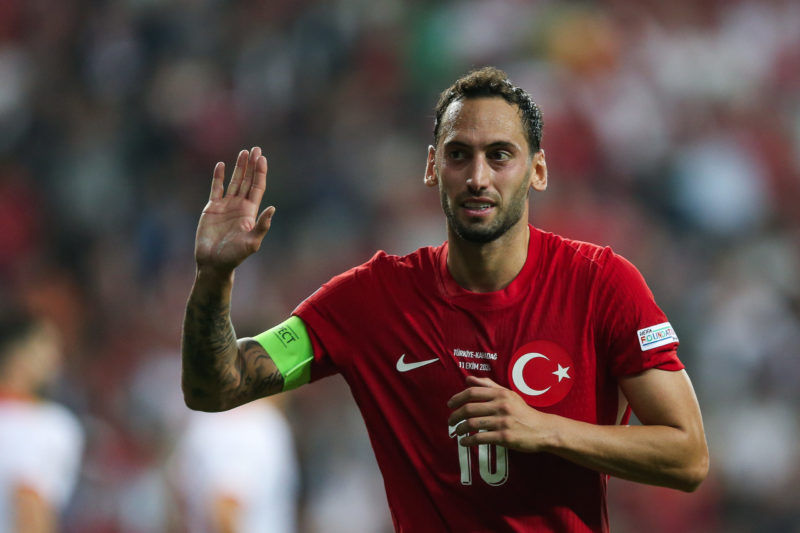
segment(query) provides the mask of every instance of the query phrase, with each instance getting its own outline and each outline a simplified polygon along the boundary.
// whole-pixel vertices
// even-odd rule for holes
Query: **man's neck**
[[[34,398],[37,387],[37,383],[31,376],[26,367],[18,358],[12,361],[8,361],[3,366],[0,373],[0,391],[5,396],[27,397]]]
[[[30,388],[23,385],[18,380],[4,379],[0,381],[0,399],[5,398],[13,398],[13,399],[30,401],[34,400],[35,396],[31,391]]]
[[[527,223],[522,223],[524,220],[508,230],[504,235],[489,243],[475,243],[464,240],[457,236],[452,229],[448,227],[448,250],[447,267],[454,280],[463,288],[473,292],[482,293],[498,291],[508,286],[523,268],[527,257],[530,232]]]

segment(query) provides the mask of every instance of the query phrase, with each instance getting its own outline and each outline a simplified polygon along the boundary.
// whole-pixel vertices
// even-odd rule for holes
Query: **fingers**
[[[460,437],[458,442],[462,446],[467,447],[485,444],[493,444],[505,446],[508,446],[507,440],[503,432],[499,431],[481,431]]]
[[[458,393],[449,399],[447,403],[448,407],[452,409],[456,409],[466,403],[475,401],[479,402],[484,401],[488,401],[496,397],[500,390],[507,390],[488,378],[479,378],[472,376],[468,376],[466,382],[470,387]]]
[[[458,435],[460,445],[469,447],[484,444],[494,444],[527,451],[537,451],[540,445],[536,439],[531,437],[531,428],[539,427],[542,421],[540,413],[526,405],[519,395],[511,390],[500,385],[487,377],[467,376],[466,381],[468,388],[452,396],[446,405],[453,410],[448,419],[451,436]],[[534,413],[536,417],[531,418]]]
[[[244,150],[239,152],[236,163],[227,192],[227,196],[241,196],[256,203],[260,202],[266,187],[267,160],[262,154],[261,147],[255,146],[250,151]],[[221,190],[219,192],[213,189],[217,184],[219,162],[214,171],[214,180],[212,184],[212,199],[218,199],[222,197]],[[219,188],[224,180],[224,165],[223,165],[221,182]]]
[[[239,193],[244,175],[247,168],[250,154],[246,149],[239,152],[236,163],[227,192],[227,196],[237,196]]]
[[[506,388],[498,384],[488,377],[479,377],[470,375],[466,377],[466,384],[470,386],[479,386],[493,388],[500,388],[502,389]]]
[[[249,197],[250,190],[253,180],[254,173],[258,162],[261,157],[261,151],[260,147],[256,146],[251,149],[243,175],[241,184],[239,190],[241,196]]]
[[[459,444],[466,447],[484,444],[494,444],[515,447],[519,444],[517,437],[518,425],[515,419],[511,416],[494,413],[486,416],[473,416],[449,426],[451,430],[450,437],[458,437]]]
[[[503,391],[495,388],[483,387],[471,387],[453,396],[447,404],[449,408],[453,410],[448,419],[448,425],[455,426],[460,423],[471,418],[487,416],[505,413],[507,407],[503,399]]]
[[[223,162],[219,162],[214,166],[211,189],[209,200],[212,201],[222,199],[224,190],[225,165]]]
[[[271,225],[271,221],[276,209],[274,206],[269,206],[260,214],[256,222],[253,232],[259,239],[263,239],[263,238],[267,233]]]
[[[497,416],[485,416],[481,417],[475,417],[464,420],[455,427],[455,434],[460,436],[480,431],[483,432],[497,430],[503,428],[500,426],[505,426],[505,418]]]
[[[260,204],[262,198],[266,188],[266,178],[268,167],[267,159],[261,154],[256,160],[254,167],[254,175],[251,188],[247,194],[247,198],[257,204]]]
[[[452,412],[448,419],[448,426],[455,426],[469,420],[474,418],[490,416],[497,414],[497,407],[491,402],[484,402],[480,403],[468,404]]]
[[[448,426],[458,426],[458,434],[463,435],[474,431],[492,429],[486,425],[490,418],[507,415],[511,409],[512,403],[508,396],[511,391],[501,386],[487,377],[467,376],[466,384],[471,386],[451,397],[447,404],[449,408],[453,410],[448,419]]]

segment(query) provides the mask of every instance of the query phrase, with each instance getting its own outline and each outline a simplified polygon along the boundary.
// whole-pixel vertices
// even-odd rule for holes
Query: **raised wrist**
[[[212,283],[229,284],[233,282],[234,278],[234,270],[232,269],[212,267],[207,265],[197,265],[196,270],[196,279],[199,281]]]

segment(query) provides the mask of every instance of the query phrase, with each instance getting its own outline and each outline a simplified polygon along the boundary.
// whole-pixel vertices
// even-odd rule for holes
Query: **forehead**
[[[500,96],[496,97],[484,97],[463,99],[452,102],[445,111],[442,119],[440,140],[442,144],[455,141],[470,144],[486,144],[496,142],[513,142],[522,148],[526,147],[526,138],[524,132],[520,113],[516,105],[510,104]]]

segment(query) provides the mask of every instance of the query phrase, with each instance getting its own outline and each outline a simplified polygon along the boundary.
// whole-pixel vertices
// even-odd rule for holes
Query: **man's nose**
[[[483,157],[475,157],[471,164],[467,178],[467,185],[470,190],[475,191],[486,189],[489,184],[489,178],[491,171],[485,158]]]

